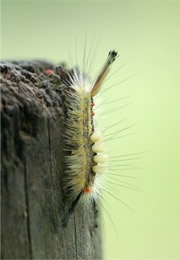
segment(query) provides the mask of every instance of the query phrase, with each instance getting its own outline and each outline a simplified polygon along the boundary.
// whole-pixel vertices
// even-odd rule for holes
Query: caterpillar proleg
[[[65,165],[65,174],[64,189],[68,198],[71,202],[71,206],[66,213],[63,222],[63,226],[67,225],[69,217],[74,210],[79,201],[85,204],[85,205],[92,201],[98,200],[101,191],[103,176],[106,169],[106,163],[108,159],[105,146],[103,139],[103,135],[101,131],[96,129],[94,122],[94,118],[95,114],[93,110],[95,105],[94,98],[100,91],[104,80],[109,72],[111,66],[119,54],[113,50],[109,52],[108,57],[97,78],[93,81],[84,73],[75,68],[67,73],[64,72],[63,82],[65,85],[64,91],[67,98],[65,102],[66,116],[64,135],[64,147],[65,155],[64,159]]]

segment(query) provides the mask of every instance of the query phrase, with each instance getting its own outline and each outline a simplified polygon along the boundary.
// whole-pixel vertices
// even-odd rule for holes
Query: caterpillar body
[[[71,205],[62,222],[64,227],[67,226],[68,220],[79,201],[84,202],[86,206],[90,200],[94,202],[99,199],[102,185],[103,175],[106,168],[106,163],[108,158],[103,140],[103,134],[97,130],[94,124],[94,120],[95,113],[92,111],[95,105],[94,98],[100,91],[102,84],[108,73],[112,64],[117,57],[117,52],[113,50],[109,52],[107,60],[104,65],[97,78],[92,82],[88,76],[82,72],[80,72],[78,68],[73,69],[67,73],[64,73],[64,78],[63,82],[65,86],[64,90],[67,98],[66,105],[66,116],[64,138],[64,149],[65,155],[64,159],[65,165],[65,176],[64,189],[68,198],[71,202]]]

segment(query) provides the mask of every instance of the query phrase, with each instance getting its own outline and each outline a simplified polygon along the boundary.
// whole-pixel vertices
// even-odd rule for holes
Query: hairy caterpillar
[[[68,197],[72,202],[72,203],[63,221],[63,226],[66,226],[69,218],[79,201],[84,201],[86,205],[89,201],[96,201],[99,197],[102,184],[102,175],[104,174],[106,167],[106,162],[108,158],[103,140],[103,134],[95,128],[93,118],[95,114],[93,111],[93,107],[95,106],[94,97],[100,92],[101,86],[109,71],[112,64],[117,57],[117,52],[113,50],[109,52],[108,57],[100,73],[93,83],[87,75],[81,72],[76,68],[72,70],[64,76],[63,82],[65,85],[65,91],[67,99],[66,104],[66,117],[64,138],[65,140],[65,145],[64,149],[66,153],[64,160],[65,160],[65,178],[64,187]]]
[[[99,108],[102,104],[99,99],[98,94],[102,96],[106,90],[111,90],[113,85],[118,85],[119,83],[106,87],[106,82],[111,76],[105,79],[112,63],[117,56],[116,51],[110,52],[107,60],[98,77],[92,82],[86,74],[81,72],[76,68],[69,70],[64,66],[40,63],[34,73],[28,71],[34,68],[19,61],[22,68],[27,68],[27,71],[16,65],[6,65],[8,69],[4,70],[7,80],[12,76],[19,82],[19,74],[22,78],[24,84],[29,84],[33,90],[25,97],[29,103],[29,96],[37,99],[37,103],[30,102],[30,108],[27,112],[22,105],[19,128],[14,131],[20,130],[23,138],[21,139],[23,144],[21,154],[25,151],[26,160],[24,164],[24,186],[18,181],[18,186],[14,180],[14,174],[11,174],[11,179],[6,178],[5,195],[9,188],[13,197],[16,190],[20,195],[26,190],[26,199],[17,210],[29,224],[32,230],[36,230],[37,224],[40,229],[39,236],[41,242],[46,237],[47,231],[60,234],[59,239],[54,239],[53,244],[57,242],[57,247],[61,239],[61,228],[68,225],[69,228],[64,232],[72,230],[71,227],[77,223],[79,238],[84,232],[84,228],[87,227],[89,231],[88,235],[94,238],[98,230],[100,217],[97,218],[98,210],[104,208],[102,212],[108,213],[106,205],[106,194],[104,197],[104,192],[122,202],[122,196],[117,195],[116,190],[117,185],[122,187],[131,188],[129,183],[117,178],[125,178],[133,177],[120,172],[132,169],[127,161],[134,159],[134,154],[127,154],[121,141],[121,150],[125,154],[118,154],[118,149],[112,149],[112,155],[108,145],[108,163],[106,163],[107,157],[103,142],[116,140],[122,137],[121,133],[129,127],[112,130],[115,125],[119,125],[124,120],[116,120],[119,116],[119,109],[124,106],[114,109],[107,110],[97,119]],[[37,123],[31,120],[31,108],[35,105],[35,119],[38,115]],[[104,96],[103,108],[107,104],[111,104],[123,99],[122,97],[109,102]],[[113,117],[109,117],[109,113],[113,112],[114,110],[118,110],[118,115]],[[44,118],[43,109],[49,106],[48,113]],[[106,185],[110,185],[114,185],[113,190],[106,189]],[[90,64],[86,63],[83,72],[90,68]],[[97,130],[100,122],[102,133]],[[16,205],[12,199],[11,202],[16,211]],[[29,80],[29,78],[36,83],[35,87]],[[113,92],[106,98],[113,98]],[[108,167],[108,174],[103,174]],[[101,190],[102,182],[104,182],[103,189]],[[95,230],[95,232],[92,235],[91,230]],[[12,136],[13,142],[17,141]],[[21,164],[18,164],[21,172]],[[111,221],[112,211],[109,217]],[[32,168],[37,167],[38,171]],[[74,244],[72,240],[70,246]],[[104,213],[99,215],[103,217]],[[95,61],[93,57],[91,61]],[[101,87],[103,82],[103,90]],[[118,95],[122,95],[121,91]],[[109,122],[106,118],[110,118]],[[110,182],[107,178],[111,178]]]

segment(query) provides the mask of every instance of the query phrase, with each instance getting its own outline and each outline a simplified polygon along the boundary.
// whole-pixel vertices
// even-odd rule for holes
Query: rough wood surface
[[[64,203],[62,197],[63,153],[62,147],[63,137],[63,131],[65,116],[63,104],[63,97],[61,92],[62,84],[59,74],[47,75],[44,72],[48,69],[53,69],[54,65],[47,62],[40,61],[18,62],[1,62],[1,69],[1,147],[2,151],[1,158],[1,183],[2,187],[1,194],[2,211],[1,220],[1,231],[2,235],[1,246],[1,259],[101,259],[102,255],[100,229],[98,219],[93,204],[88,210],[79,205],[69,221],[67,228],[62,228],[62,219],[64,215]]]

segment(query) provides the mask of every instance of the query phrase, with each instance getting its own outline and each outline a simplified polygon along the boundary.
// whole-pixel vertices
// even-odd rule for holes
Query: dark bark
[[[65,116],[65,112],[62,93],[63,85],[59,74],[46,75],[44,72],[48,69],[54,69],[54,65],[47,62],[39,61],[22,62],[1,62],[1,135],[1,183],[2,187],[1,194],[2,211],[1,218],[1,259],[98,259],[102,258],[100,229],[98,219],[94,205],[86,209],[79,205],[69,220],[68,227],[62,228],[62,220],[65,213],[62,188],[63,164],[63,131]]]

